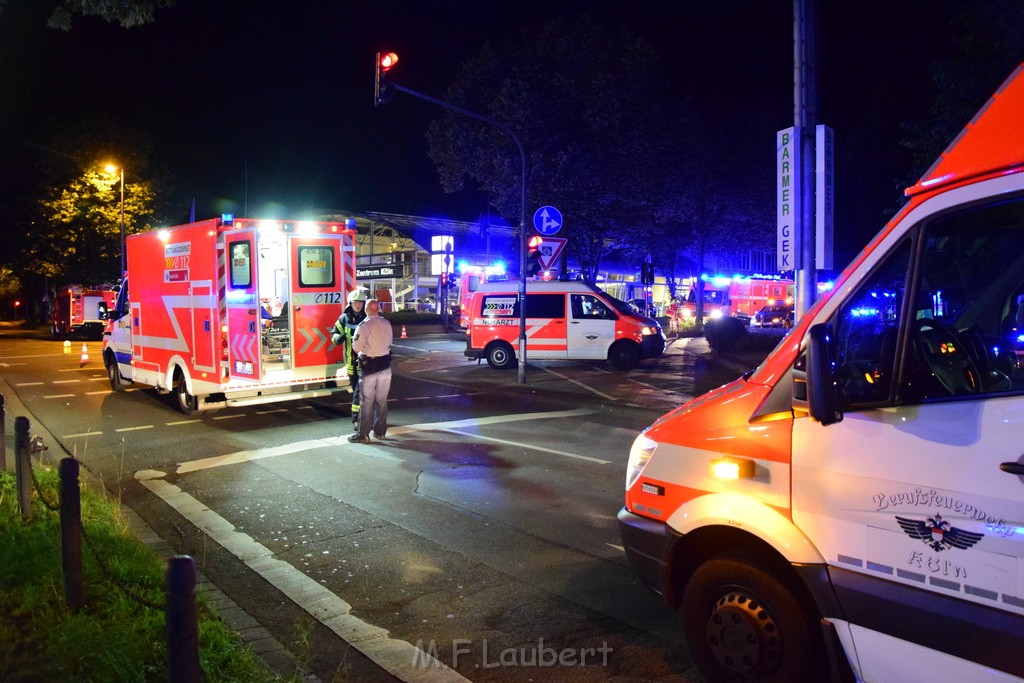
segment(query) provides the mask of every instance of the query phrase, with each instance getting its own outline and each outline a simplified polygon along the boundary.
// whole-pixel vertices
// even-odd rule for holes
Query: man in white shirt
[[[393,330],[390,322],[380,316],[380,306],[377,300],[371,299],[366,302],[367,317],[356,328],[352,343],[353,350],[358,354],[360,369],[360,407],[357,431],[348,438],[351,443],[368,443],[371,429],[378,440],[386,437],[388,405],[387,400],[391,382],[390,351],[393,339]]]

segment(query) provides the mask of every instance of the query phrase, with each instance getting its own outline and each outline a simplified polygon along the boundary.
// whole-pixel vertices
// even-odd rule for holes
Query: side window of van
[[[589,294],[570,294],[572,314],[575,319],[615,319],[616,317],[606,304],[597,297]]]
[[[913,304],[902,395],[909,402],[960,396],[1024,391],[1024,199],[1013,199],[968,209],[944,216],[926,226],[923,235],[923,255]]]
[[[906,279],[911,257],[912,240],[905,240],[875,271],[858,291],[842,307],[835,322],[841,390],[847,407],[876,404],[889,400],[894,384],[900,316],[905,294]]]

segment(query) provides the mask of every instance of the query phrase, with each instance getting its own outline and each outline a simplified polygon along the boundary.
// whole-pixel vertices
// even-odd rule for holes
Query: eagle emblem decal
[[[896,516],[897,521],[905,533],[912,538],[920,540],[935,551],[940,552],[950,548],[969,549],[985,536],[984,534],[967,531],[952,526],[938,514],[922,520],[912,519]]]

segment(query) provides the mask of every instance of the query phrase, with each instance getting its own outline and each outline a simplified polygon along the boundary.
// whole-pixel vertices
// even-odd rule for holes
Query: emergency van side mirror
[[[805,366],[806,400],[807,409],[811,417],[823,425],[829,425],[842,421],[843,415],[840,404],[836,342],[832,325],[825,323],[812,326],[809,330],[807,338]]]

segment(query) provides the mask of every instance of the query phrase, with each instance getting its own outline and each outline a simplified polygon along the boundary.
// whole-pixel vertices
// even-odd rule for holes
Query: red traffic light
[[[383,73],[390,69],[397,63],[399,59],[397,54],[393,52],[389,52],[380,57],[380,68]]]

